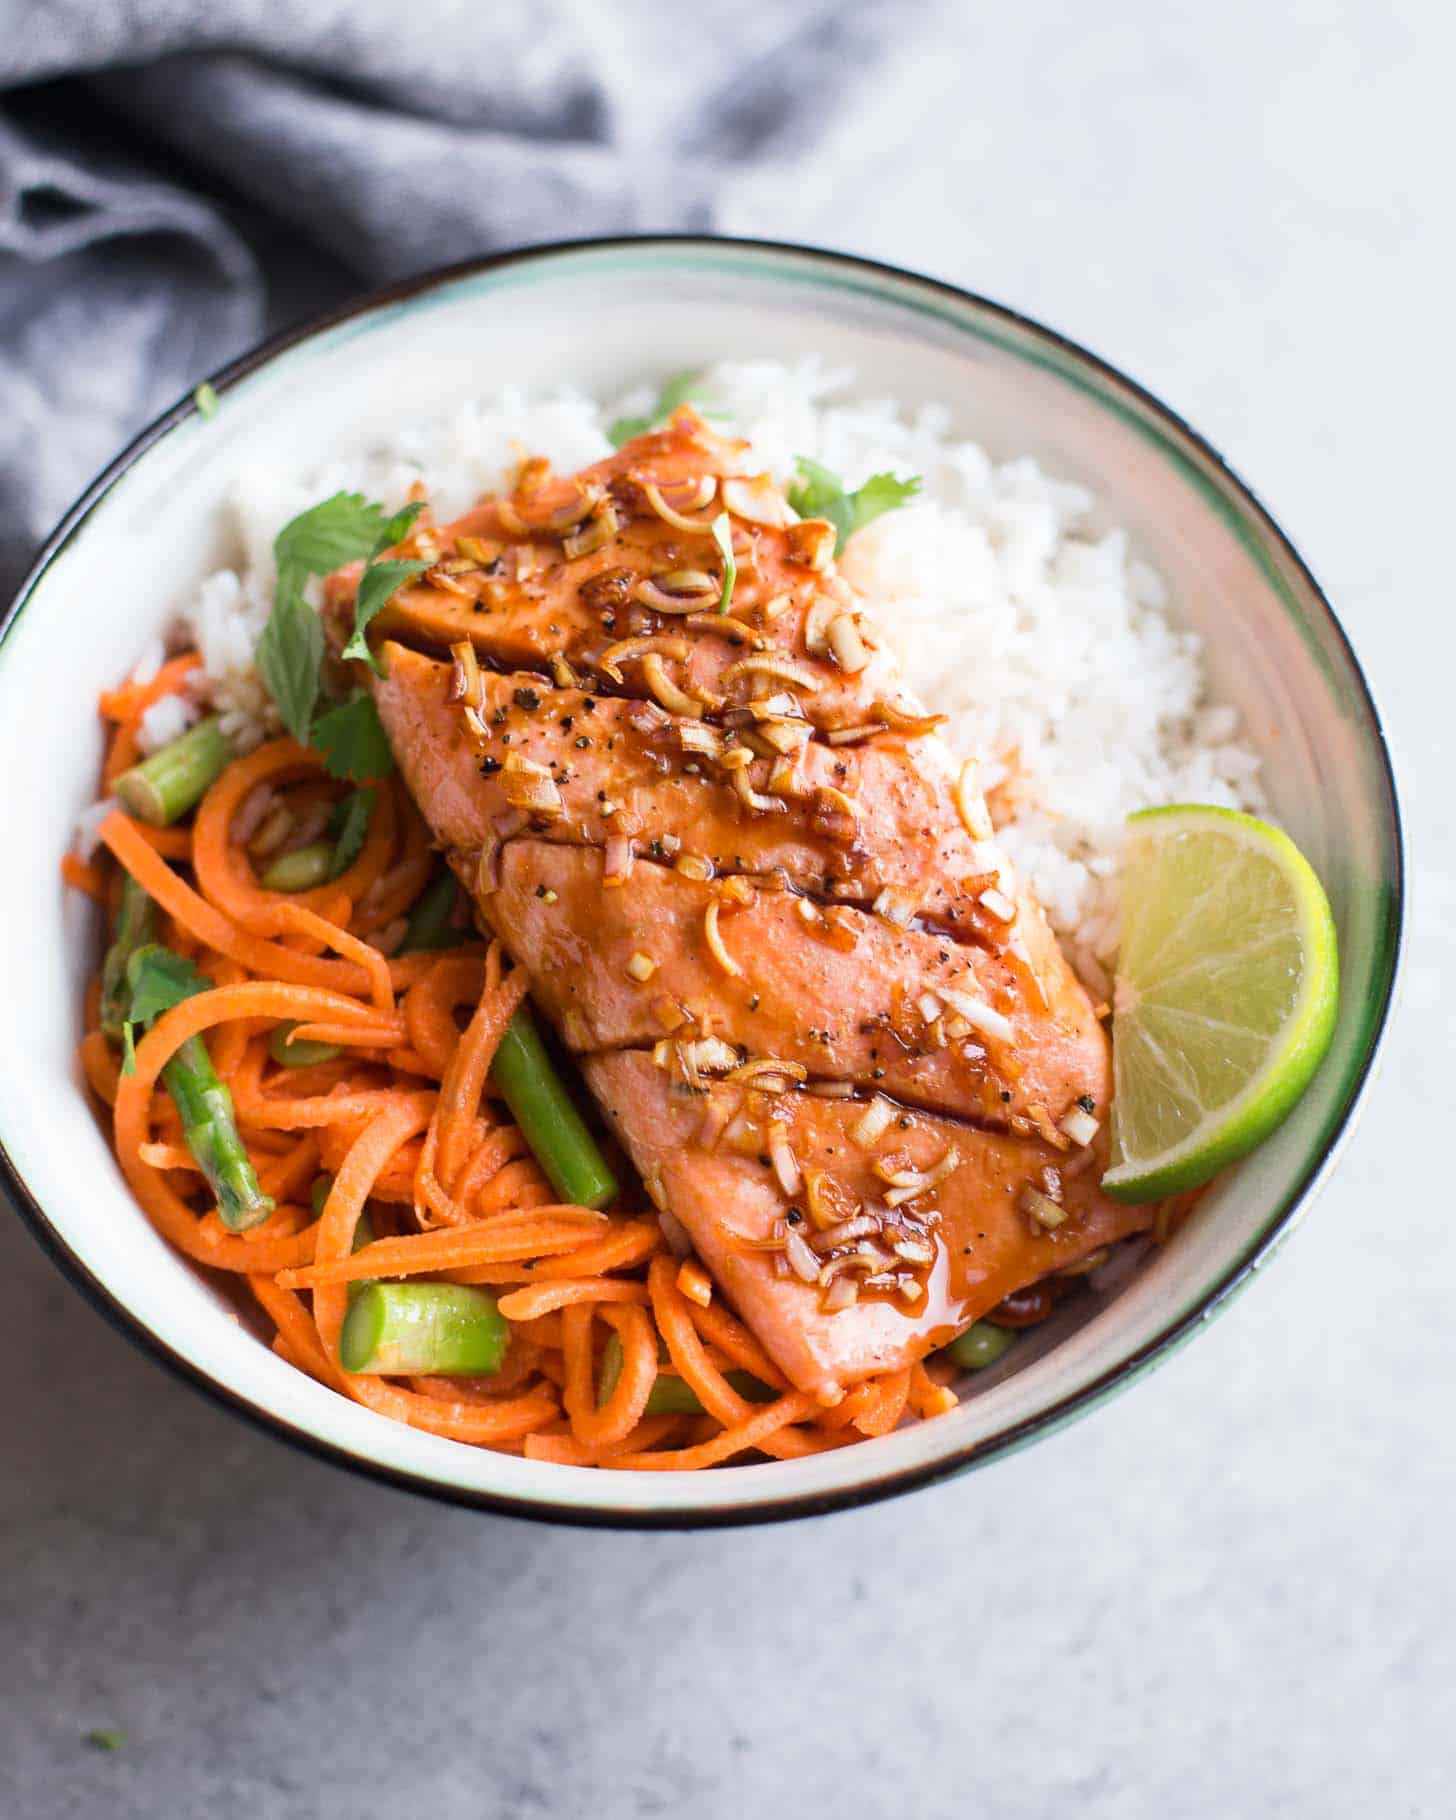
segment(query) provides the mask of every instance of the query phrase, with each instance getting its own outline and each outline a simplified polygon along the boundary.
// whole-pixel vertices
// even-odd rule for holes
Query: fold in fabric
[[[0,588],[14,583],[29,553],[98,468],[147,420],[269,329],[339,301],[353,289],[514,244],[622,232],[708,229],[718,217],[725,192],[748,173],[806,172],[837,122],[870,122],[886,57],[914,37],[936,11],[936,0],[705,0],[674,12],[653,0],[414,0],[310,0],[301,8],[241,0],[11,0],[0,50]]]

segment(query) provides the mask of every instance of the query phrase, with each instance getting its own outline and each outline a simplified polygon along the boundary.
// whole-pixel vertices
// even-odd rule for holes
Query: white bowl
[[[599,242],[514,253],[414,280],[265,347],[215,378],[224,408],[210,421],[185,402],[153,426],[93,485],[50,541],[0,631],[0,707],[16,767],[6,803],[11,858],[0,961],[11,1039],[0,1058],[0,1162],[16,1205],[61,1266],[127,1334],[236,1410],[329,1459],[441,1497],[564,1521],[661,1525],[758,1520],[819,1511],[888,1494],[990,1459],[1049,1431],[1140,1376],[1226,1303],[1292,1226],[1331,1161],[1367,1081],[1390,1001],[1403,924],[1401,838],[1390,759],[1365,680],[1326,599],[1276,524],[1209,447],[1160,403],[1083,349],[995,305],[922,278],[834,254],[752,243],[689,238]],[[276,1358],[209,1281],[168,1248],[133,1202],[82,1089],[75,1059],[83,981],[94,964],[97,931],[58,874],[77,811],[96,794],[96,693],[122,676],[200,576],[231,557],[224,500],[241,464],[305,469],[507,382],[544,390],[564,380],[603,394],[717,357],[792,357],[812,352],[854,367],[865,392],[949,406],[957,429],[1002,458],[1030,452],[1054,474],[1083,482],[1168,581],[1177,613],[1205,636],[1218,692],[1238,705],[1263,760],[1273,808],[1326,880],[1340,931],[1344,998],[1333,1050],[1292,1119],[1254,1155],[1219,1181],[1186,1229],[1116,1286],[1074,1301],[949,1416],[823,1456],[694,1474],[624,1474],[560,1467],[474,1449],[391,1423],[322,1387]]]

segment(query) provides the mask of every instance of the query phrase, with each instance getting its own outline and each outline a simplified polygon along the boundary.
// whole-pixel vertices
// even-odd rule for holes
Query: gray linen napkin
[[[806,165],[831,122],[874,105],[883,61],[924,27],[936,0],[408,0],[0,0],[0,513],[0,592],[9,592],[30,552],[93,472],[143,423],[263,332],[370,284],[509,244],[626,231],[709,227],[722,190],[749,167]]]

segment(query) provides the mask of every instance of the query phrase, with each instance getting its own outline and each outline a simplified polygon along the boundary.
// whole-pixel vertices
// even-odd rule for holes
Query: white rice
[[[926,704],[946,716],[949,744],[982,757],[987,786],[1000,786],[1001,843],[1094,983],[1117,953],[1117,854],[1128,813],[1175,800],[1260,808],[1257,756],[1240,740],[1236,712],[1207,699],[1200,639],[1175,624],[1160,577],[1130,554],[1122,531],[1091,532],[1092,495],[1046,475],[1028,458],[996,466],[978,446],[951,436],[948,412],[931,406],[908,418],[892,401],[855,399],[852,374],[813,360],[716,364],[701,385],[719,427],[750,437],[765,467],[787,481],[800,454],[832,466],[851,488],[885,467],[923,480],[920,498],[857,534],[841,559]],[[504,484],[523,454],[543,454],[567,471],[610,451],[604,428],[617,416],[650,410],[652,394],[639,391],[605,406],[569,389],[535,399],[514,388],[462,406],[440,423],[402,427],[384,449],[301,476],[241,475],[234,494],[242,561],[208,577],[178,619],[204,659],[197,694],[222,713],[226,729],[245,746],[277,729],[277,719],[252,667],[252,649],[268,615],[273,579],[271,540],[287,518],[337,489],[356,489],[396,507],[420,479],[442,521]],[[148,713],[142,744],[164,743],[196,710],[181,704]]]

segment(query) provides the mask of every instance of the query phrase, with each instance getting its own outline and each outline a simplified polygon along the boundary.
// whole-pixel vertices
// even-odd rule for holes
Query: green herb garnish
[[[214,387],[208,381],[202,381],[194,389],[192,395],[195,406],[202,417],[209,420],[216,415],[219,407],[219,397]]]
[[[125,1731],[115,1727],[102,1727],[86,1732],[84,1741],[92,1748],[106,1752],[115,1752],[121,1750],[127,1741]]]
[[[362,783],[388,776],[394,767],[393,756],[372,698],[362,691],[321,715],[312,727],[311,744],[322,755],[325,768],[331,776]]]
[[[371,549],[356,592],[354,630],[342,653],[343,658],[356,658],[367,662],[379,674],[379,666],[365,639],[367,627],[399,587],[431,566],[430,558],[380,561],[384,552],[400,542],[407,534],[423,507],[423,502],[412,502],[386,521]]]
[[[135,1071],[135,1037],[138,1030],[145,1031],[165,1012],[188,999],[212,988],[212,979],[200,974],[190,960],[158,944],[150,943],[136,948],[126,965],[127,1009],[122,1029],[123,1075]]]
[[[720,615],[729,611],[737,576],[736,562],[732,542],[731,522],[728,513],[724,511],[719,513],[710,526],[711,534],[723,558],[723,582],[717,610]]]
[[[700,369],[682,371],[669,378],[660,389],[655,405],[649,415],[617,418],[607,429],[608,440],[617,448],[663,423],[684,403],[702,402],[705,396],[701,387],[703,375]]]
[[[314,707],[319,693],[319,674],[324,652],[324,633],[318,614],[304,597],[300,585],[291,578],[286,583],[281,571],[272,612],[255,648],[255,661],[260,676],[278,708],[285,727],[301,743],[307,745]]]
[[[358,493],[338,493],[295,517],[279,533],[273,545],[278,575],[273,611],[256,647],[256,665],[288,731],[301,743],[318,745],[313,720],[319,694],[324,638],[320,617],[304,596],[306,581],[363,558],[366,563],[357,594],[354,630],[343,654],[373,661],[362,634],[398,585],[430,565],[427,560],[382,562],[377,559],[406,535],[423,506],[416,501],[392,515]]]
[[[801,455],[796,464],[800,478],[786,489],[789,502],[801,517],[828,520],[836,530],[835,555],[840,554],[850,537],[880,516],[906,505],[922,488],[919,477],[902,480],[888,470],[871,476],[861,487],[849,493],[838,475],[823,465]]]
[[[363,788],[355,791],[336,805],[327,830],[336,839],[329,877],[337,878],[354,863],[365,843],[377,795],[373,788]]]
[[[280,581],[300,581],[310,575],[325,575],[351,561],[369,557],[376,549],[381,532],[390,521],[382,507],[357,493],[337,493],[298,515],[280,530],[273,545]]]

